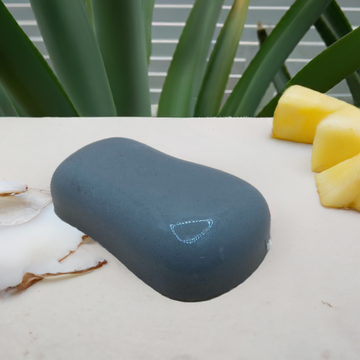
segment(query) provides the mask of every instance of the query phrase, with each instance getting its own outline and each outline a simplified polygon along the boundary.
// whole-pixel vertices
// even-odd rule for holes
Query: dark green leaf
[[[360,76],[358,72],[356,71],[348,76],[345,80],[346,80],[347,84],[352,95],[353,100],[353,104],[358,107],[360,107]]]
[[[344,36],[353,30],[351,25],[341,8],[335,0],[332,0],[328,7],[325,10],[319,19],[325,22],[329,29],[335,36],[335,41],[340,38]],[[329,43],[323,39],[328,47],[333,43]],[[313,25],[317,26],[317,20]],[[323,35],[320,33],[321,37]]]
[[[158,116],[181,117],[188,117],[193,115],[193,111],[201,84],[206,65],[206,62],[212,38],[218,17],[222,8],[223,0],[196,0],[182,33],[174,54],[162,91],[159,103]]]
[[[259,117],[273,117],[274,113],[281,95],[277,94],[261,111],[255,116]]]
[[[288,84],[288,87],[295,84],[306,86],[310,88],[325,93],[350,74],[360,68],[360,53],[359,49],[360,45],[360,27],[348,34],[326,49],[312,60],[301,70],[296,74]]]
[[[293,85],[301,85],[323,93],[328,91],[345,78],[360,68],[360,53],[359,49],[360,39],[360,26],[358,28],[342,38],[326,49],[312,60],[289,81],[287,88]],[[270,109],[275,109],[279,98],[275,98],[266,106]],[[262,116],[272,116],[271,112],[266,112],[261,111]]]
[[[324,12],[320,17],[314,24],[318,32],[327,46],[329,46],[345,35],[352,31],[352,27],[342,10],[335,0],[333,0]],[[355,72],[349,75],[346,79],[348,85],[354,101],[355,106],[360,104],[360,79],[359,72]]]
[[[284,90],[288,81],[292,78],[291,77],[285,65],[286,64],[283,64],[279,71],[278,71],[274,77],[273,82],[275,88],[280,95]],[[262,26],[261,22],[258,22],[258,25],[257,34],[260,45],[261,46],[263,45],[265,41],[268,37],[268,35],[265,28]]]
[[[142,0],[142,5],[144,20],[145,35],[147,52],[148,63],[150,62],[150,58],[152,51],[152,25],[153,13],[155,2],[157,0]]]
[[[125,116],[151,116],[147,57],[143,13],[141,5],[141,0],[121,1],[117,0],[92,0],[92,7],[96,34],[105,65],[118,115]]]
[[[93,26],[93,20],[92,9],[91,0],[85,0],[86,6],[88,13],[92,26]]]
[[[317,31],[326,45],[329,46],[331,45],[338,40],[338,39],[335,34],[330,28],[328,24],[325,20],[323,15],[319,17],[319,18],[314,24],[315,27]]]
[[[13,18],[1,0],[0,2],[0,80],[4,89],[14,102],[15,106],[20,109],[23,114],[27,116],[35,116],[39,117],[52,116],[66,117],[77,116],[77,113],[55,75],[39,52]]]
[[[276,26],[264,44],[260,49],[244,73],[231,94],[220,113],[220,116],[253,116],[259,104],[269,85],[289,55],[307,31],[329,4],[331,0],[297,0],[290,8]]]
[[[217,40],[209,60],[197,101],[195,111],[195,116],[200,117],[212,117],[217,115],[220,109],[222,100],[226,87],[236,53],[239,46],[239,43],[245,22],[248,10],[250,0],[235,0]]]
[[[58,77],[80,116],[116,116],[116,111],[104,65],[91,23],[83,0],[73,0],[69,1],[59,0],[30,0],[31,5],[53,65]]]
[[[17,117],[18,115],[12,103],[2,86],[0,84],[0,116],[3,117]]]

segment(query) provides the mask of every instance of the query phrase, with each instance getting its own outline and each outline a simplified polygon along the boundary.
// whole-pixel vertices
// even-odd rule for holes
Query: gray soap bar
[[[51,188],[56,214],[63,220],[74,226],[101,244],[120,260],[123,264],[142,280],[160,293],[170,298],[183,301],[199,301],[214,298],[232,289],[247,279],[258,267],[267,253],[267,242],[270,237],[270,217],[267,203],[257,189],[239,178],[215,169],[177,159],[136,141],[124,138],[110,138],[86,146],[67,158],[56,170],[52,179]]]

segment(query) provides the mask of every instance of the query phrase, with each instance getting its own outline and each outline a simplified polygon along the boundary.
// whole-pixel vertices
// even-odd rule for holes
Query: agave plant
[[[151,116],[148,68],[151,51],[151,23],[155,0],[106,0],[29,0],[52,62],[55,73],[12,17],[2,1],[0,4],[0,115],[11,116]],[[248,11],[250,0],[235,0],[208,59],[210,47],[216,25],[224,0],[195,0],[194,4],[178,43],[163,87],[158,106],[158,116],[168,117],[239,116],[254,116],[267,89],[272,81],[276,81],[285,61],[310,27],[314,24],[329,47],[310,62],[292,78],[282,76],[282,85],[278,88],[279,95],[285,88],[298,83],[324,93],[346,78],[356,103],[359,99],[360,89],[359,75],[355,72],[360,68],[360,28],[353,30],[335,0],[296,0],[269,35],[263,36],[262,46],[245,71],[225,103],[223,98]],[[278,100],[278,95],[259,114],[271,116]]]

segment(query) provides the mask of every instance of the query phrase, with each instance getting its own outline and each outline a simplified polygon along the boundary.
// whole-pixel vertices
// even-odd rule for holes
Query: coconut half
[[[88,237],[75,228],[64,222],[55,214],[49,190],[30,189],[23,187],[7,187],[0,181],[1,194],[8,194],[0,197],[0,294],[18,292],[47,277],[85,273],[100,267],[106,264],[106,260],[99,258],[86,251],[86,241]],[[81,249],[77,250],[82,244]]]

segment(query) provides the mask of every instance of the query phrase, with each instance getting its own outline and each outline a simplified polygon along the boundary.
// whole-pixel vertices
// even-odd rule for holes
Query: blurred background
[[[152,32],[152,54],[149,69],[149,74],[151,93],[151,101],[153,105],[157,104],[172,56],[179,38],[192,7],[194,0],[156,0],[153,17]],[[251,60],[259,49],[259,45],[256,31],[259,20],[269,33],[295,0],[251,0],[246,23],[228,83],[224,101]],[[28,0],[5,0],[4,3],[26,33],[51,65],[48,55]],[[286,61],[286,65],[291,75],[295,74],[311,59],[325,49],[324,44],[313,25]],[[354,29],[360,25],[360,0],[337,0]],[[344,81],[329,91],[331,95],[345,101],[353,102],[346,83]],[[233,2],[232,0],[225,0],[221,15],[219,19],[214,37],[216,39]],[[270,100],[276,92],[272,84],[271,84],[261,103],[260,108]]]

